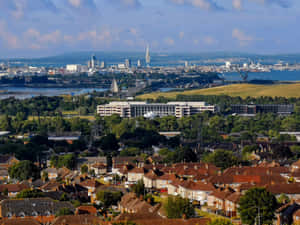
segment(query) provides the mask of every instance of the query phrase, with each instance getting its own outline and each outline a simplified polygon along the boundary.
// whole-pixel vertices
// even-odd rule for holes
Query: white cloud
[[[185,34],[182,30],[180,33],[179,31],[179,38],[182,40],[184,38]]]
[[[13,34],[7,30],[6,24],[5,22],[0,20],[0,40],[2,40],[8,47],[16,49],[15,48],[20,48],[20,45],[18,37]]]
[[[247,45],[251,42],[255,40],[255,38],[251,36],[244,33],[245,32],[236,28],[232,31],[232,37],[238,41],[241,46],[243,46]]]
[[[232,5],[234,9],[241,11],[243,7],[242,2],[242,0],[232,0]]]
[[[203,38],[203,42],[207,45],[212,45],[217,43],[217,41],[215,40],[216,39],[210,36],[207,36]]]
[[[223,8],[218,5],[212,0],[167,0],[170,2],[177,5],[189,5],[195,7],[200,8],[204,10],[222,10]]]
[[[248,0],[250,1],[258,3],[264,5],[273,5],[271,4],[277,5],[283,8],[287,8],[291,7],[292,3],[291,0]]]
[[[167,45],[172,46],[176,43],[175,42],[174,39],[173,39],[169,37],[164,40]]]

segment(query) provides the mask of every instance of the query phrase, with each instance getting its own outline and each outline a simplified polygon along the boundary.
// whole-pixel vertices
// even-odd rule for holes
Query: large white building
[[[97,109],[97,113],[101,116],[110,116],[114,114],[120,115],[120,117],[129,118],[149,115],[149,114],[161,117],[170,115],[175,116],[179,118],[192,115],[206,111],[214,112],[217,110],[216,106],[210,105],[204,102],[170,102],[165,104],[157,103],[137,102],[138,101],[127,102],[111,102],[105,105],[98,105]]]
[[[70,64],[66,65],[66,68],[67,72],[80,72],[81,68],[81,65],[75,64]]]

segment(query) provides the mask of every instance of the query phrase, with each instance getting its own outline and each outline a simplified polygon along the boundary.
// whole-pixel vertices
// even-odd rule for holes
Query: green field
[[[291,84],[266,85],[241,84],[234,84],[230,85],[211,88],[203,89],[199,89],[180,92],[169,92],[165,93],[161,92],[157,92],[141,95],[137,98],[144,99],[155,99],[159,97],[159,96],[163,96],[169,98],[175,99],[177,95],[226,95],[236,97],[234,96],[239,96],[243,98],[249,97],[259,97],[264,96],[277,97],[275,96],[282,97],[300,97],[300,83],[295,83]]]

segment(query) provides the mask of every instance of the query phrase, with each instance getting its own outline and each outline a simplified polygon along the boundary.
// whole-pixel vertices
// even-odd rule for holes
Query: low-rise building
[[[161,117],[166,116],[175,116],[179,118],[192,115],[206,111],[216,112],[218,107],[211,105],[206,104],[208,103],[202,102],[170,102],[166,104],[156,103],[151,104],[146,102],[138,102],[111,102],[105,105],[98,105],[97,109],[97,113],[101,116],[110,116],[116,114],[124,118],[129,118],[143,116],[157,116]]]

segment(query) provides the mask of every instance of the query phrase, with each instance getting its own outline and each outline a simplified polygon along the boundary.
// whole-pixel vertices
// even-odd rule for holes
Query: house
[[[3,200],[0,204],[0,216],[2,219],[19,218],[31,218],[36,220],[42,223],[50,222],[54,219],[55,215],[59,210],[63,208],[67,208],[75,212],[75,210],[72,204],[68,202],[61,202],[55,201],[49,198],[36,198],[34,199],[11,199]]]
[[[129,193],[125,195],[124,195],[119,203],[119,209],[122,213],[126,212],[127,213],[131,213],[150,212],[150,211],[152,208],[152,206],[148,203],[142,199],[140,199],[133,193]]]
[[[207,200],[207,204],[209,208],[210,209],[215,212],[225,212],[225,202],[226,198],[232,194],[234,192],[232,192],[228,189],[227,189],[223,191],[219,190],[216,190],[209,194]]]
[[[226,216],[231,217],[233,217],[237,216],[237,210],[239,206],[239,202],[241,197],[242,197],[242,193],[240,192],[235,192],[225,198],[225,212]]]
[[[135,183],[139,181],[139,180],[143,180],[144,174],[148,172],[144,167],[137,167],[129,171],[128,172],[128,182],[133,183]]]
[[[140,220],[133,220],[136,224],[143,225],[176,225],[208,225],[210,221],[210,219],[206,218],[192,218],[190,219],[152,219],[146,220],[148,219]]]
[[[64,167],[65,168],[58,168],[60,169],[54,168],[48,168],[44,170],[41,172],[41,176],[43,176],[44,173],[48,174],[48,179],[51,180],[55,179],[59,177],[63,178],[68,175],[71,171],[68,169]]]
[[[16,156],[6,155],[0,155],[0,169],[7,169],[13,165],[14,164],[19,162],[20,161],[16,158],[14,157]]]
[[[276,183],[272,185],[272,184],[266,186],[266,189],[276,196],[277,197],[278,197],[282,194],[288,195],[287,196],[291,199],[300,199],[300,183],[296,183],[276,184]]]
[[[178,193],[181,197],[186,198],[187,198],[193,201],[197,201],[201,204],[205,204],[207,201],[207,199],[208,195],[214,191],[215,191],[215,187],[210,183],[208,183],[200,181],[196,182],[190,181],[184,181],[179,184]]]
[[[102,175],[107,173],[107,165],[99,163],[95,163],[97,164],[94,164],[90,166],[90,170],[94,170],[96,176],[97,175]]]
[[[17,194],[23,190],[28,189],[30,188],[28,184],[23,183],[21,184],[1,184],[0,187],[0,192],[2,193],[6,191],[8,192],[8,196],[11,197],[16,197]]]
[[[177,179],[178,180],[173,180],[172,182],[168,184],[168,195],[170,195],[177,196],[179,191],[178,188],[179,190],[179,185],[184,181],[181,181]]]
[[[52,180],[50,180],[50,181],[41,186],[40,189],[44,192],[48,192],[57,191],[59,187],[61,184],[59,182]]]
[[[97,209],[95,207],[91,206],[78,206],[80,207],[76,208],[76,210],[75,214],[78,215],[87,214],[95,216],[97,216]]]
[[[93,179],[88,179],[90,180],[86,180],[80,183],[81,186],[87,188],[88,192],[88,196],[90,199],[91,203],[94,203],[96,199],[96,189],[102,184],[97,181]]]
[[[112,224],[109,222],[105,222],[98,217],[93,215],[69,215],[65,216],[62,216],[58,217],[53,221],[52,225],[91,225],[108,225]]]
[[[116,156],[118,157],[113,157],[112,160],[112,168],[114,173],[114,168],[117,168],[118,165],[125,165],[133,163],[134,164],[140,164],[142,167],[144,164],[144,159],[141,157],[128,157]]]
[[[168,173],[164,173],[158,170],[157,171],[155,167],[154,169],[152,169],[147,173],[144,175],[143,179],[145,187],[149,189],[156,189],[160,190],[164,189],[167,190],[168,188],[168,184],[170,183],[177,178],[175,174]]]
[[[82,157],[77,159],[77,167],[79,171],[82,165],[86,165],[90,168],[91,165],[98,164],[102,164],[107,166],[107,157],[102,157],[96,156],[98,157]]]
[[[37,221],[33,219],[28,218],[24,219],[26,218],[13,218],[15,219],[3,220],[5,221],[0,221],[0,225],[39,225],[41,224]]]

